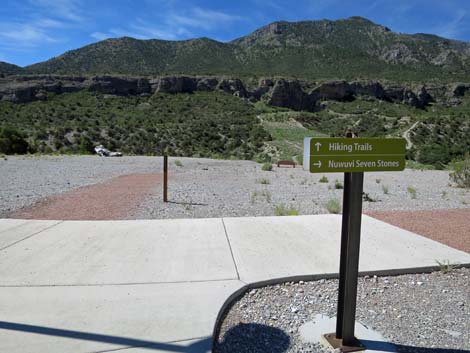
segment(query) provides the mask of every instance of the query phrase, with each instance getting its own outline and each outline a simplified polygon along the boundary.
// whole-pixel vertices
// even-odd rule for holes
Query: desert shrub
[[[435,144],[432,144],[421,147],[420,153],[418,155],[418,162],[428,165],[433,165],[437,167],[437,168],[441,168],[447,164],[450,160],[451,156],[450,155],[448,146],[444,145]]]
[[[29,149],[29,145],[24,136],[20,131],[10,126],[5,126],[0,129],[0,152],[6,154],[26,154]]]
[[[297,209],[290,207],[292,208],[288,208],[283,204],[278,204],[275,208],[274,212],[276,216],[295,216],[299,215],[299,211]]]
[[[449,175],[451,181],[455,183],[459,187],[466,188],[470,188],[470,153],[467,153],[463,161],[457,161],[450,164],[452,171]]]
[[[179,160],[175,160],[174,163],[176,166],[181,167],[183,166],[182,162]]]
[[[329,181],[327,177],[326,176],[322,176],[319,181],[321,183],[328,183]]]
[[[341,181],[337,180],[335,180],[335,189],[343,189],[343,185]]]
[[[412,199],[416,199],[417,197],[417,191],[414,187],[410,186],[407,189],[407,190],[410,195]]]
[[[325,207],[328,211],[329,212],[335,214],[339,214],[341,211],[341,204],[339,200],[337,199],[331,199],[326,203]]]
[[[265,171],[272,171],[272,169],[273,167],[271,163],[264,163],[262,166],[262,170]]]
[[[81,135],[80,137],[79,152],[84,154],[93,153],[94,151],[94,145],[90,138],[89,137],[85,135]]]

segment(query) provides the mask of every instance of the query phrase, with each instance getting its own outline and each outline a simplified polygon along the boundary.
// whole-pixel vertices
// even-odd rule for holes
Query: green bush
[[[470,188],[470,153],[467,153],[463,161],[457,161],[450,164],[452,171],[449,175],[451,181],[455,183],[459,187],[466,188]]]
[[[339,180],[335,180],[335,189],[343,189],[343,185]]]
[[[80,138],[79,151],[80,153],[89,154],[94,152],[94,145],[90,138],[89,137],[85,135],[81,135]]]
[[[417,191],[414,187],[410,186],[407,189],[407,190],[410,195],[412,199],[416,199],[417,197]]]
[[[272,169],[273,167],[271,163],[264,163],[262,166],[262,170],[265,171],[272,171]]]
[[[319,181],[321,183],[328,183],[329,181],[327,177],[326,176],[322,176]]]
[[[175,159],[174,164],[179,167],[183,167],[183,165],[181,161],[180,160],[176,160]]]
[[[284,204],[280,204],[276,206],[274,212],[276,216],[295,216],[299,215],[299,211],[297,209],[293,208],[287,208]]]
[[[20,131],[10,126],[5,126],[0,129],[0,153],[9,154],[26,154],[29,150],[29,145],[24,136]]]
[[[325,206],[329,213],[338,214],[341,212],[341,204],[339,200],[337,199],[330,199],[326,204]]]

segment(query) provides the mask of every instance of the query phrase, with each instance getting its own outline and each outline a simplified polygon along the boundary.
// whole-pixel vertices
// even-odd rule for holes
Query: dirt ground
[[[88,186],[81,187],[77,189],[60,194],[48,197],[44,200],[15,212],[10,215],[11,218],[50,220],[114,220],[125,219],[134,211],[138,208],[141,201],[152,192],[155,185],[161,184],[162,178],[162,174],[130,174],[116,177],[104,182]]]
[[[399,227],[421,235],[460,250],[470,253],[470,209],[445,209],[441,210],[401,211],[374,211],[367,212],[368,215]]]

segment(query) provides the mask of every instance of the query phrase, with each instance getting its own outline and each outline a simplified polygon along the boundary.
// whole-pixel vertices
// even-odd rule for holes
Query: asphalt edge
[[[328,273],[326,274],[298,275],[276,278],[249,283],[247,283],[229,296],[225,301],[218,313],[213,329],[212,338],[211,352],[214,352],[215,347],[218,340],[222,324],[233,305],[237,302],[250,290],[264,287],[272,285],[276,285],[288,282],[313,281],[324,279],[335,279],[339,278],[339,273]],[[410,274],[428,273],[440,271],[442,267],[435,265],[437,266],[431,266],[410,268],[370,271],[363,271],[358,273],[359,277],[370,276],[394,276]],[[470,263],[463,264],[454,264],[454,269],[463,268],[470,268]]]

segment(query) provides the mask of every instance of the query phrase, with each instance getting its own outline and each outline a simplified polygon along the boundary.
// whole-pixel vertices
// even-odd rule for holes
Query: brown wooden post
[[[164,202],[168,202],[168,156],[166,155],[164,155],[163,172],[163,200]]]

